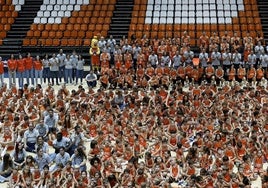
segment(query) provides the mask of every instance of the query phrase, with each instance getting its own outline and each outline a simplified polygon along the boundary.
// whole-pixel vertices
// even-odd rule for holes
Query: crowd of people
[[[74,61],[71,55],[62,56],[53,54],[51,58],[46,57],[42,60],[32,58],[33,67],[41,67],[43,74],[48,73],[43,79],[33,80],[39,76],[32,77],[30,69],[26,69],[26,57],[20,64],[18,60],[8,60],[9,75],[19,73],[19,64],[25,66],[22,78],[23,82],[18,85],[12,79],[9,87],[3,81],[0,91],[0,110],[2,158],[0,165],[0,182],[7,182],[12,187],[138,187],[149,187],[153,188],[168,187],[174,184],[179,187],[250,187],[252,183],[260,178],[263,187],[268,187],[268,118],[267,51],[261,38],[251,39],[252,45],[247,56],[245,52],[248,40],[224,36],[220,37],[213,35],[210,39],[204,34],[200,39],[200,53],[197,57],[200,64],[195,63],[195,55],[191,50],[189,37],[186,31],[181,38],[148,40],[146,36],[141,39],[133,38],[129,41],[123,38],[118,45],[112,37],[107,40],[100,38],[98,45],[100,52],[92,55],[91,64],[92,69],[86,78],[76,77],[86,81],[89,87],[80,86],[69,91],[67,83],[73,82],[73,66],[67,63]],[[83,67],[85,61],[77,56],[76,74],[79,66]],[[57,91],[53,85],[60,83],[58,75],[65,79]],[[53,61],[57,62],[57,69],[54,69]],[[238,44],[245,47],[235,49]],[[31,78],[32,86],[28,86]],[[16,61],[15,68],[11,65]],[[229,46],[225,49],[223,44]],[[60,54],[65,54],[60,50]]]
[[[70,54],[65,54],[61,48],[58,54],[55,53],[50,56],[47,54],[41,58],[38,54],[36,57],[32,57],[30,52],[24,57],[20,53],[17,58],[14,54],[11,54],[7,62],[7,67],[9,82],[9,88],[14,84],[21,88],[22,88],[24,84],[35,86],[38,84],[49,83],[60,85],[62,83],[77,85],[80,81],[80,85],[84,78],[84,68],[85,60],[81,56],[77,54],[75,50]],[[4,71],[5,63],[0,56],[0,84],[3,85]]]

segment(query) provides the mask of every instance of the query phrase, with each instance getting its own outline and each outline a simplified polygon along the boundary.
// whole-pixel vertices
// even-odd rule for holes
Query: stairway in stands
[[[259,0],[257,1],[258,7],[258,8],[261,20],[262,27],[265,41],[268,42],[268,1],[266,0]]]
[[[115,39],[118,41],[124,36],[128,37],[129,26],[130,26],[132,16],[132,12],[134,4],[134,0],[117,0],[117,3],[115,4],[115,8],[110,26],[110,30],[108,32],[108,38],[109,36],[109,35],[113,35],[114,39]]]
[[[30,26],[33,22],[33,21],[37,14],[38,10],[40,10],[40,6],[43,4],[43,0],[25,0],[25,4],[21,6],[21,11],[18,12],[18,16],[15,20],[13,24],[12,23],[11,28],[7,33],[7,37],[3,40],[3,44],[4,45],[0,46],[0,56],[4,57],[8,57],[11,54],[18,54],[20,51],[22,43],[23,38],[26,36],[28,30],[29,30]]]

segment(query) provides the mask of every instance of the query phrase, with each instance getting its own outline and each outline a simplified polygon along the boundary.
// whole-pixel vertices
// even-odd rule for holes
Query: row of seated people
[[[0,91],[1,101],[0,105],[1,119],[3,123],[0,131],[2,145],[16,147],[3,155],[0,181],[9,181],[10,186],[18,185],[23,187],[32,186],[43,186],[66,187],[114,187],[118,186],[127,187],[139,187],[166,188],[171,186],[186,187],[219,187],[223,185],[235,187],[249,187],[251,183],[260,178],[261,184],[267,186],[268,180],[268,171],[265,167],[268,159],[268,142],[267,138],[268,124],[267,114],[268,110],[267,87],[249,88],[247,80],[241,85],[224,85],[220,88],[213,85],[191,85],[186,91],[181,84],[175,85],[168,90],[161,86],[156,91],[148,88],[128,90],[99,89],[94,91],[91,87],[87,91],[81,86],[70,91],[65,85],[56,92],[51,85],[43,89],[39,86],[31,89],[26,86],[22,89],[2,87]],[[30,154],[25,152],[29,145],[36,147],[36,154]],[[26,125],[24,136],[19,134],[21,125]],[[69,149],[73,144],[76,148],[73,155],[69,155]],[[87,138],[91,140],[90,147],[85,147]],[[55,150],[47,149],[51,143]],[[46,142],[47,136],[52,142]],[[54,154],[55,160],[50,159]]]

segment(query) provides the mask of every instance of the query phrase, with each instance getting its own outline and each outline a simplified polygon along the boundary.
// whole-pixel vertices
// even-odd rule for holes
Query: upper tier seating
[[[32,24],[30,29],[27,33],[27,37],[23,40],[23,45],[33,45],[58,46],[60,45],[65,46],[69,46],[90,45],[90,39],[95,35],[99,33],[103,36],[107,37],[107,32],[109,29],[109,25],[113,14],[114,6],[116,2],[115,0],[82,0],[44,0],[43,4],[38,12],[33,24]]]
[[[0,0],[0,46],[2,43],[2,38],[3,40],[6,36],[8,30],[9,31],[11,27],[11,24],[13,24],[15,19],[18,15],[18,12],[16,11],[20,10],[20,7],[23,3],[24,5],[24,0],[14,1],[16,0]],[[16,3],[16,6],[13,5]]]
[[[209,35],[215,31],[219,31],[220,37],[226,29],[231,34],[236,31],[239,36],[245,36],[248,30],[254,38],[256,35],[256,31],[260,32],[262,29],[257,6],[256,0],[239,0],[235,1],[231,0],[135,0],[134,11],[133,9],[132,19],[129,31],[129,37],[134,34],[140,39],[145,33],[147,37],[152,38],[156,37],[160,38],[167,37],[172,37],[176,36],[180,37],[185,30],[188,31],[191,38],[196,39],[201,36],[202,31],[206,31],[207,35]],[[198,40],[191,40],[192,45],[196,45]]]

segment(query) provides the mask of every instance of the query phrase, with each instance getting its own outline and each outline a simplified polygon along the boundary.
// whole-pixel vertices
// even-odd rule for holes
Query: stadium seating
[[[0,19],[1,17],[0,26],[0,45],[2,42],[2,38],[3,40],[6,36],[8,30],[9,31],[11,26],[14,22],[15,18],[18,16],[18,12],[16,11],[20,10],[20,6],[24,3],[24,0],[22,1],[23,0],[18,1],[14,0],[0,0]],[[14,7],[14,3],[17,3],[16,7],[15,5]]]
[[[55,0],[44,0],[44,2],[41,6],[34,21],[23,42],[24,46],[40,44],[46,46],[72,46],[87,45],[89,44],[82,39],[86,38],[91,38],[95,35],[100,34],[106,38],[110,22],[113,15],[115,0]],[[34,38],[35,40],[30,40]]]
[[[258,11],[256,0],[239,0],[235,1],[229,0],[191,0],[187,1],[165,0],[135,0],[134,11],[133,9],[132,20],[129,31],[129,37],[134,34],[138,37],[145,34],[150,38],[158,37],[172,37],[176,34],[180,37],[184,30],[188,30],[191,38],[198,39],[201,35],[202,31],[206,31],[208,35],[215,31],[220,31],[219,36],[227,29],[230,33],[237,32],[238,36],[244,36],[248,30],[254,38],[256,36],[256,32],[261,30],[261,23]],[[191,45],[197,45],[197,40],[191,40]],[[151,27],[153,30],[144,29],[146,24],[146,28]],[[165,31],[164,36],[163,35],[163,31]]]

